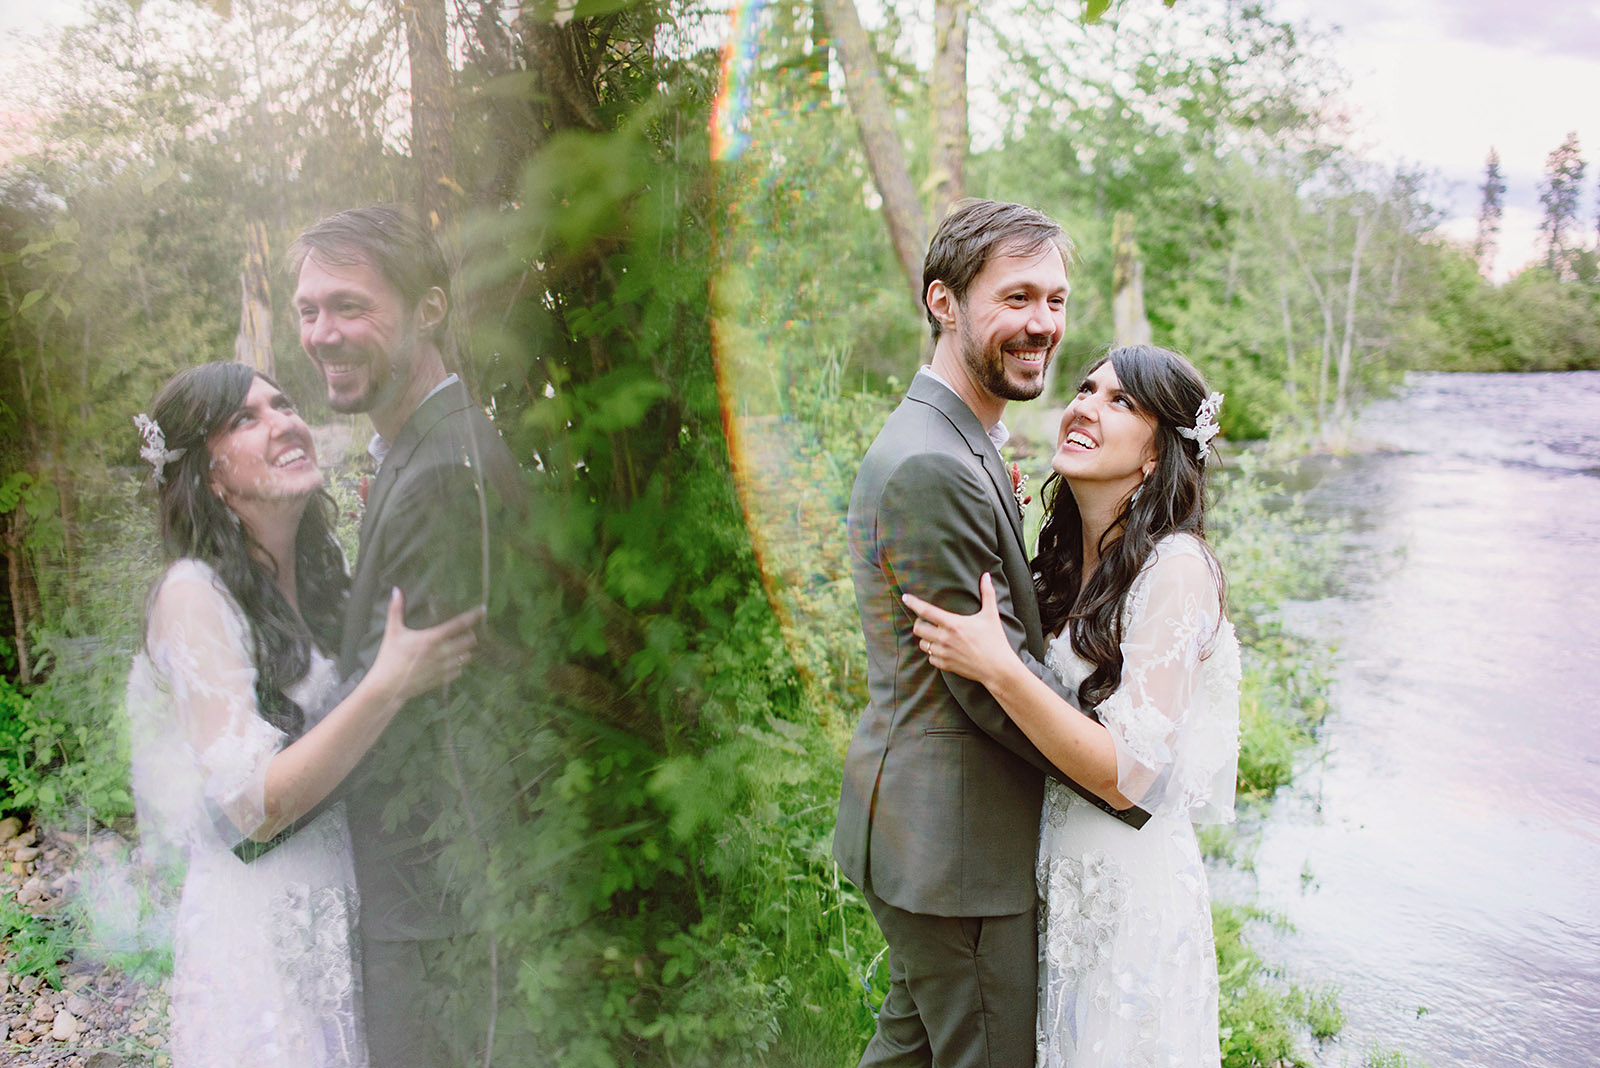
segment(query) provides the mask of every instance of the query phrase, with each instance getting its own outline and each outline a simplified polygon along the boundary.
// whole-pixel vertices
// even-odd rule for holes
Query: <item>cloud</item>
[[[1591,60],[1600,53],[1600,3],[1565,0],[1537,0],[1533,3],[1516,5],[1499,0],[1454,0],[1437,8],[1445,26],[1451,31],[1467,39],[1502,45],[1508,43],[1547,54],[1565,54]]]

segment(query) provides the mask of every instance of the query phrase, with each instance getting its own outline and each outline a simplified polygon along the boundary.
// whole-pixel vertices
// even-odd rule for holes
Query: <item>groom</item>
[[[490,525],[498,506],[521,501],[518,466],[493,426],[445,361],[450,282],[448,267],[435,241],[398,208],[379,206],[342,212],[308,227],[290,250],[302,347],[321,373],[334,411],[367,413],[377,434],[368,448],[379,467],[365,498],[358,557],[346,610],[339,666],[344,678],[359,677],[372,665],[382,638],[391,588],[403,590],[408,627],[430,626],[488,599]],[[340,790],[347,806],[359,894],[364,1012],[371,1062],[389,1068],[437,1068],[463,1060],[461,1021],[424,1009],[431,978],[437,986],[440,962],[470,952],[471,923],[463,916],[457,888],[443,874],[435,824],[472,786],[451,781],[452,755],[462,745],[460,711],[437,692],[410,701]],[[473,669],[454,689],[473,692]]]
[[[856,600],[868,651],[868,702],[846,756],[833,852],[843,872],[861,889],[887,941],[891,984],[861,1065],[1015,1068],[1034,1063],[1037,946],[1034,867],[1045,774],[1060,776],[979,684],[932,669],[912,633],[914,618],[900,600],[907,591],[955,612],[976,612],[980,575],[991,574],[1003,624],[1024,662],[1060,693],[1061,685],[1042,663],[1045,650],[1017,498],[998,449],[1007,437],[1000,418],[1008,401],[1035,399],[1064,330],[1071,242],[1058,223],[1032,209],[1009,203],[966,199],[938,227],[924,261],[924,304],[935,344],[931,366],[922,367],[862,461],[850,500],[848,525]]]

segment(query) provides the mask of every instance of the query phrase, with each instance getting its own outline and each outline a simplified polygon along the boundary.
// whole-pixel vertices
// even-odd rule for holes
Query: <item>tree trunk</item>
[[[875,187],[880,195],[889,235],[919,318],[925,311],[922,289],[922,266],[927,237],[926,220],[908,169],[870,41],[862,26],[853,0],[821,0],[845,76],[846,92]]]
[[[1151,329],[1145,310],[1142,287],[1143,266],[1134,235],[1135,223],[1132,213],[1118,212],[1113,221],[1114,270],[1113,285],[1113,333],[1115,346],[1151,344]]]
[[[1336,426],[1342,428],[1349,413],[1349,400],[1348,391],[1352,360],[1356,302],[1358,294],[1361,262],[1364,248],[1375,226],[1375,220],[1372,213],[1356,216],[1355,239],[1347,287],[1344,326],[1338,361],[1333,417]]]
[[[412,127],[411,152],[417,183],[414,205],[421,223],[438,241],[455,276],[461,264],[454,240],[457,204],[465,193],[457,181],[453,144],[453,79],[448,53],[448,20],[445,0],[397,0],[404,21],[410,73]],[[448,369],[467,376],[470,333],[471,309],[465,306],[463,293],[458,290],[447,295],[452,304],[447,336],[438,339]]]
[[[26,521],[22,508],[18,507],[4,517],[3,543],[8,575],[9,595],[12,607],[14,639],[18,666],[18,680],[21,685],[31,685],[34,680],[29,631],[34,620],[38,618],[40,611],[40,596],[25,544]]]
[[[270,255],[266,226],[262,221],[253,219],[246,223],[245,232],[246,248],[244,269],[241,273],[241,300],[240,323],[235,346],[235,357],[238,362],[248,364],[267,376],[276,378],[272,339],[272,313],[270,271]]]
[[[931,220],[941,220],[951,205],[965,195],[964,166],[968,150],[967,49],[970,3],[966,0],[936,0],[934,13],[935,31],[935,50],[932,71],[931,98],[934,127],[928,184]]]
[[[1298,386],[1294,334],[1294,323],[1291,311],[1290,297],[1287,284],[1284,277],[1287,273],[1286,263],[1278,280],[1279,297],[1285,348],[1286,365],[1284,389],[1291,402],[1291,412],[1293,412],[1297,398]]]
[[[411,150],[417,173],[416,209],[422,222],[430,232],[448,231],[460,190],[455,178],[452,127],[452,79],[447,50],[447,10],[444,0],[398,0],[405,27],[410,70],[412,131]]]

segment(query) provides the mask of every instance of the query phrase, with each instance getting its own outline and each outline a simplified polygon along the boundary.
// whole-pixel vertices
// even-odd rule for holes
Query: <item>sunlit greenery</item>
[[[442,196],[441,233],[461,262],[462,373],[492,409],[534,492],[533,517],[504,544],[492,610],[522,642],[509,715],[491,719],[455,773],[496,803],[489,827],[452,812],[436,828],[496,951],[498,1065],[844,1065],[857,1057],[888,979],[880,934],[828,852],[841,755],[862,703],[865,672],[841,521],[857,461],[918,362],[927,329],[908,299],[816,4],[756,4],[732,122],[744,146],[713,161],[709,131],[732,20],[725,10],[677,0],[347,6],[326,0],[91,3],[84,25],[39,43],[25,146],[0,161],[0,532],[7,564],[0,663],[0,812],[132,829],[120,693],[159,560],[132,418],[176,369],[234,355],[248,232],[258,227],[271,256],[271,363],[279,379],[356,459],[325,455],[348,534],[364,424],[328,413],[298,342],[280,255],[302,225],[351,204]],[[1497,288],[1438,233],[1426,175],[1375,171],[1351,153],[1331,107],[1339,78],[1318,61],[1317,44],[1260,5],[1111,5],[1105,21],[1021,0],[980,7],[971,49],[1000,61],[973,66],[968,193],[1026,200],[1062,218],[1078,241],[1064,369],[1111,342],[1111,233],[1117,212],[1133,217],[1154,340],[1187,351],[1227,395],[1227,436],[1270,441],[1275,454],[1343,439],[1360,404],[1412,369],[1556,369],[1600,366],[1600,294],[1592,255],[1579,249],[1560,275],[1530,269]],[[1254,461],[1237,456],[1219,479],[1214,525],[1247,658],[1240,796],[1266,798],[1287,780],[1325,710],[1328,655],[1284,630],[1274,612],[1285,597],[1317,596],[1328,542],[1273,493]],[[1276,1063],[1339,1021],[1334,1001],[1277,986],[1220,912],[1229,1064]],[[884,5],[873,43],[916,185],[925,189],[933,122],[918,48],[929,13],[908,0]],[[452,87],[448,170],[433,174],[412,149],[406,11],[447,20]],[[7,911],[0,923],[47,970],[67,929]],[[135,941],[128,966],[160,969],[161,949]]]

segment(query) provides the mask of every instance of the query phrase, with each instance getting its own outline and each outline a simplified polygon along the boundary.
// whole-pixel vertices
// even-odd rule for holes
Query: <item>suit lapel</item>
[[[1014,506],[1015,494],[1008,474],[993,442],[970,408],[950,389],[927,375],[919,374],[914,377],[907,397],[927,403],[939,410],[961,434],[974,455],[978,457],[994,485],[1001,502],[1001,510],[1007,518],[1017,546],[1026,558],[1026,551],[1020,509]]]
[[[363,514],[359,545],[364,550],[377,526],[388,494],[420,444],[436,423],[470,403],[463,386],[456,381],[426,398],[401,428],[381,465]],[[360,570],[360,556],[356,565]]]

